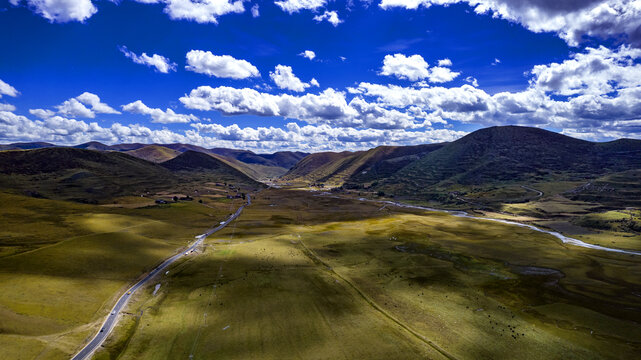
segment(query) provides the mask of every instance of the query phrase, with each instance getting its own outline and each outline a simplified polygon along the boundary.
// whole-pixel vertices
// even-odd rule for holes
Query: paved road
[[[529,190],[537,193],[537,198],[540,197],[542,197],[544,193],[542,191],[523,185],[521,185],[521,187],[527,190]]]
[[[190,247],[186,250],[179,253],[167,259],[161,264],[155,268],[141,280],[130,288],[120,297],[115,305],[111,310],[96,336],[81,350],[71,360],[82,360],[87,359],[92,355],[95,350],[99,348],[110,333],[115,325],[119,314],[136,291],[144,285],[156,275],[161,272],[167,267],[181,257],[186,255],[191,251],[197,248],[207,237],[223,228],[230,223],[240,215],[245,206],[251,205],[251,197],[247,194],[247,203],[241,207],[225,221],[216,227],[209,230],[201,235],[197,236],[197,241]]]

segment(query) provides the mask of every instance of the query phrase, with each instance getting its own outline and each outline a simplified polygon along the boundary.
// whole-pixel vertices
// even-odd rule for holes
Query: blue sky
[[[641,8],[639,1],[598,0],[558,2],[543,0],[384,0],[380,2],[308,0],[258,1],[205,0],[195,3],[190,0],[102,1],[80,0],[3,0],[0,4],[0,49],[0,142],[39,141],[72,144],[93,140],[109,143],[132,142],[152,143],[187,142],[209,147],[235,147],[264,152],[288,149],[310,151],[363,149],[381,145],[402,145],[452,140],[483,126],[515,124],[537,126],[592,140],[606,140],[622,137],[641,138],[641,57],[640,46]],[[305,50],[314,52],[314,58],[302,56]]]

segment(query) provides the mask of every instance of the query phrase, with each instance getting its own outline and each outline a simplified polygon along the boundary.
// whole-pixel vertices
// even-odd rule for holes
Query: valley
[[[641,285],[641,141],[587,142],[532,128],[500,127],[480,130],[453,142],[403,147],[381,147],[362,152],[257,154],[231,149],[203,149],[191,145],[91,144],[74,147],[34,144],[7,145],[0,155],[0,346],[3,359],[71,359],[108,324],[105,340],[87,359],[277,359],[288,358],[315,359],[634,359],[641,349]],[[121,295],[128,303],[111,312]]]

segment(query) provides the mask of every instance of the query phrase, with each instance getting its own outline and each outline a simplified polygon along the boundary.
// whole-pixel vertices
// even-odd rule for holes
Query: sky
[[[187,143],[208,147],[240,148],[262,153],[284,150],[319,151],[361,150],[383,145],[408,145],[451,141],[480,128],[498,125],[534,126],[589,140],[606,141],[621,138],[641,138],[641,0],[288,0],[266,1],[218,0],[0,0],[0,143],[43,141],[69,146],[95,140],[105,143]]]

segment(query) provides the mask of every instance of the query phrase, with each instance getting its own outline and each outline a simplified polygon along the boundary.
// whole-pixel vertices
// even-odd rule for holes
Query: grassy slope
[[[143,193],[152,190],[172,185],[176,181],[166,169],[148,162],[122,153],[112,152],[103,152],[70,148],[47,148],[27,151],[10,151],[0,153],[0,188],[13,190],[20,193],[27,192],[36,193],[49,198],[72,200],[83,202],[96,202],[110,197]]]
[[[342,186],[345,182],[356,183],[372,182],[389,176],[406,165],[418,159],[422,156],[441,147],[441,144],[424,145],[400,147],[382,146],[367,151],[334,153],[329,152],[313,154],[306,157],[297,164],[280,180],[284,182],[305,183],[325,183],[329,186]]]
[[[229,213],[229,204],[208,201],[209,207],[192,202],[133,209],[87,205],[0,193],[0,216],[4,219],[0,234],[0,326],[0,347],[3,359],[61,359],[68,358],[96,329],[98,322],[113,304],[114,295],[156,264],[193,240],[194,236],[224,218]]]
[[[484,184],[491,185],[520,182],[529,183],[547,181],[579,181],[596,177],[609,172],[617,172],[641,167],[641,140],[620,140],[608,143],[594,143],[577,139],[540,129],[514,126],[481,129],[443,147],[412,163],[387,180],[382,187],[386,192],[416,196],[423,196],[448,189],[467,188]]]
[[[245,173],[216,156],[194,151],[187,151],[178,156],[161,164],[165,168],[181,176],[194,177],[202,176],[211,178],[219,182],[223,182],[239,184],[249,187],[260,187],[259,183],[252,179]]]
[[[232,358],[330,358],[335,359],[438,358],[442,355],[398,324],[411,328],[456,358],[526,359],[575,358],[634,358],[641,347],[640,307],[636,293],[641,289],[641,263],[638,258],[561,245],[556,238],[527,229],[496,223],[414,211],[407,213],[374,204],[318,197],[310,194],[271,190],[263,192],[233,226],[211,240],[205,254],[177,266],[168,277],[163,277],[159,294],[153,297],[150,289],[131,306],[131,313],[146,309],[136,326],[128,328],[129,338],[112,339],[107,346],[113,358],[127,359],[207,357]],[[110,358],[106,350],[101,358]]]
[[[171,149],[157,145],[149,145],[138,149],[127,151],[126,153],[135,157],[143,159],[152,162],[156,163],[160,163],[171,159],[179,155],[180,153],[179,151]]]

